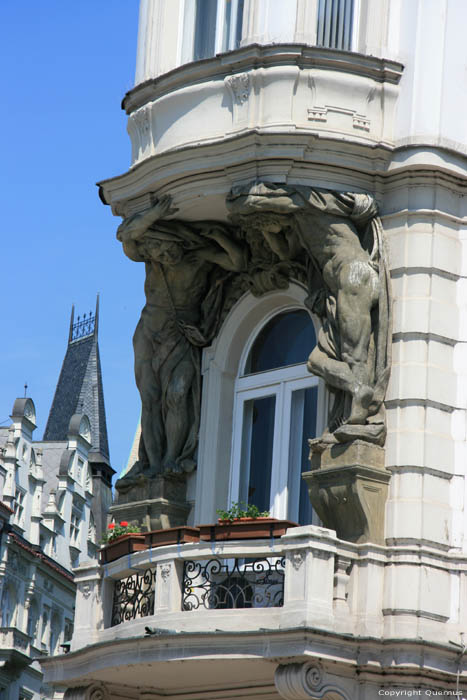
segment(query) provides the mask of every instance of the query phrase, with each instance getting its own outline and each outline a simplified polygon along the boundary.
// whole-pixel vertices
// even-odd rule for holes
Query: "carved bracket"
[[[110,700],[110,695],[108,690],[105,685],[101,683],[97,683],[90,686],[81,686],[67,689],[64,696],[64,700]]]
[[[384,467],[384,448],[360,441],[331,446],[317,454],[312,451],[311,462],[313,470],[302,475],[307,484],[310,501],[323,522],[324,526],[336,530],[338,538],[354,542],[371,542],[384,545],[384,515],[390,474]]]
[[[306,663],[296,663],[279,665],[275,672],[275,684],[280,696],[286,700],[351,700],[346,692],[331,684],[325,682],[325,675],[320,665],[313,662]]]

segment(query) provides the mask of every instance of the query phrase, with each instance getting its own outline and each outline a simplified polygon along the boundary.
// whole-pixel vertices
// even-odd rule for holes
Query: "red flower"
[[[115,528],[115,523],[109,523],[108,528],[109,529],[111,530]]]
[[[121,521],[120,524],[120,526],[125,527],[129,526],[128,525],[128,522],[126,521]]]

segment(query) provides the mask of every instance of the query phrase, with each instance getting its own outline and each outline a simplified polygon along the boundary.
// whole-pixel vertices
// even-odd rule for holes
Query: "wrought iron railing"
[[[154,614],[155,587],[156,577],[156,569],[148,569],[141,573],[136,573],[115,582],[111,621],[111,626],[117,625],[124,621],[127,621]]]
[[[83,317],[78,316],[77,322],[72,325],[71,330],[70,342],[75,341],[93,334],[95,330],[96,317],[95,313],[94,316],[91,311],[88,316],[84,313]]]
[[[283,606],[284,597],[284,579],[285,557],[270,557],[253,560],[237,559],[224,560],[212,559],[205,561],[186,560],[184,564],[182,609],[186,611],[202,608],[213,609],[262,608]]]

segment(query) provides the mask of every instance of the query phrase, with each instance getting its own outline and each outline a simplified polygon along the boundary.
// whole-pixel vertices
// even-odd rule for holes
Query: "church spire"
[[[45,441],[61,441],[67,439],[68,426],[72,415],[76,413],[85,413],[90,420],[92,441],[91,453],[95,455],[95,460],[109,465],[109,453],[102,378],[98,342],[99,296],[97,294],[95,313],[84,314],[75,320],[75,307],[72,305],[67,348],[49,415],[44,435]]]

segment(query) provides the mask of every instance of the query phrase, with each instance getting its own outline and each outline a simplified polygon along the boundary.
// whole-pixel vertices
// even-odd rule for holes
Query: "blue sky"
[[[130,145],[126,130],[126,116],[119,106],[124,93],[133,86],[136,52],[138,0],[0,0],[0,49],[2,70],[1,151],[1,267],[0,424],[7,424],[15,398],[24,394],[24,382],[36,406],[38,426],[34,437],[41,440],[66,347],[71,304],[75,302],[77,315],[94,308],[96,293],[100,292],[101,309],[99,337],[112,465],[118,472],[126,463],[139,413],[139,398],[133,378],[132,334],[144,302],[142,266],[127,260],[114,236],[119,220],[99,201],[96,182],[127,171],[130,161]]]

